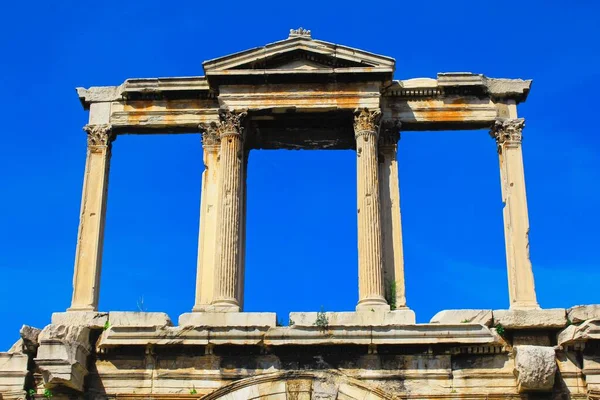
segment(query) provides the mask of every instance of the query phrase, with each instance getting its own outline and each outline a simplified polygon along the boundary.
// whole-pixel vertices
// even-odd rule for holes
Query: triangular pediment
[[[391,80],[395,66],[395,60],[392,58],[349,47],[313,39],[309,34],[291,34],[286,40],[268,44],[259,48],[255,48],[204,62],[203,66],[207,77],[216,76],[238,76],[264,74],[282,75],[287,74],[299,74],[303,75],[320,73],[339,74],[349,73],[360,74],[371,73],[388,75]]]

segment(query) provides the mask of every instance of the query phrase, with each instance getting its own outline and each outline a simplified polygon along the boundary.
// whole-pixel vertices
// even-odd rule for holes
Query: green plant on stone
[[[295,323],[290,317],[289,320],[289,326],[293,326]]]
[[[35,389],[29,389],[27,392],[27,398],[30,399],[35,399],[36,391]]]
[[[196,391],[195,386],[193,386],[192,389],[189,390],[189,394],[192,395],[198,394],[197,393],[197,389]]]
[[[395,310],[397,306],[396,301],[397,290],[396,283],[395,281],[391,281],[386,279],[386,291],[385,289],[386,297],[386,301],[387,301],[389,305],[391,310]]]
[[[497,324],[495,327],[495,328],[497,332],[500,336],[503,336],[505,332],[505,328],[500,324]]]
[[[465,319],[460,322],[462,323],[469,323],[470,322],[469,319]]]
[[[108,320],[104,323],[103,330],[106,330],[104,331],[108,330],[110,328],[110,324]]]
[[[323,309],[323,307],[321,307],[321,311],[317,312],[317,316],[316,320],[314,324],[322,330],[326,330],[328,328],[328,324],[329,322],[326,314]]]
[[[43,395],[46,399],[49,399],[53,397],[52,391],[49,389],[45,389]]]

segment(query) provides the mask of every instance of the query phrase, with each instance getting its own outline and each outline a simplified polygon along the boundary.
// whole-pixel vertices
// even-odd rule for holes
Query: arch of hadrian
[[[0,353],[0,399],[42,398],[50,394],[56,399],[326,399],[458,398],[600,398],[600,306],[579,306],[568,309],[541,309],[537,303],[528,242],[529,228],[522,153],[523,118],[518,117],[517,105],[526,100],[532,81],[493,78],[471,73],[439,73],[436,78],[394,80],[395,59],[314,39],[306,29],[292,30],[287,39],[203,63],[205,76],[128,80],[118,86],[77,89],[81,103],[89,113],[86,162],[71,304],[67,311],[53,314],[52,323],[41,330],[24,325],[20,339],[7,353]],[[299,312],[290,314],[290,326],[277,326],[275,313],[243,313],[247,158],[251,149],[352,149],[356,151],[359,298],[355,311],[338,313]],[[397,152],[401,131],[486,129],[491,134],[490,155],[499,159],[510,305],[507,310],[445,310],[435,315],[429,324],[416,324],[414,312],[406,306]],[[165,313],[98,312],[104,228],[112,145],[120,134],[201,133],[204,163],[195,302],[190,312],[180,316],[176,327]]]

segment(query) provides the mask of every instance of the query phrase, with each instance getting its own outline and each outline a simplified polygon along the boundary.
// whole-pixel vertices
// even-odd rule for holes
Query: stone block
[[[463,310],[444,310],[437,313],[430,321],[430,323],[450,324],[467,323],[472,323],[481,324],[489,327],[492,326],[493,319],[492,314],[492,310],[483,310],[465,309]]]
[[[218,327],[275,327],[277,319],[276,313],[253,313],[241,312],[237,313],[229,312],[194,312],[182,314],[179,318],[179,326],[195,326]]]
[[[20,353],[4,353],[0,353],[0,394],[2,399],[25,399],[25,385],[28,372],[28,355]]]
[[[108,320],[108,313],[104,312],[82,311],[66,311],[68,312],[53,313],[52,316],[51,323],[54,325],[77,326],[84,326],[93,329],[103,329]]]
[[[39,336],[39,347],[35,362],[41,373],[45,384],[49,388],[61,386],[79,391],[83,391],[84,379],[88,372],[87,367],[87,360],[90,353],[90,345],[89,340],[90,328],[79,325],[49,325],[42,330]]]
[[[156,327],[173,326],[172,322],[170,318],[166,313],[158,312],[110,312],[108,318],[110,326],[127,326],[150,327]]]
[[[39,345],[38,338],[41,331],[40,329],[26,325],[23,325],[20,331],[20,335],[23,342],[24,350],[27,354],[35,354]]]
[[[571,325],[557,334],[557,341],[558,345],[568,345],[580,342],[584,342],[590,340],[600,340],[600,319],[587,320],[587,321],[580,325]]]
[[[494,310],[493,313],[494,326],[499,324],[508,329],[547,329],[562,328],[567,325],[566,313],[566,309],[533,309],[531,310]]]
[[[414,325],[416,320],[414,311],[407,309],[406,310],[384,311],[337,312],[325,312],[328,326],[384,326],[407,325]],[[290,321],[294,326],[303,327],[316,325],[319,312],[292,312],[289,316]]]
[[[557,368],[555,349],[551,347],[523,345],[525,346],[514,346],[515,358],[515,369],[514,371],[517,381],[519,392],[536,391],[552,391]]]
[[[581,305],[572,307],[567,310],[567,317],[572,323],[576,324],[592,319],[600,319],[600,304],[593,305]]]

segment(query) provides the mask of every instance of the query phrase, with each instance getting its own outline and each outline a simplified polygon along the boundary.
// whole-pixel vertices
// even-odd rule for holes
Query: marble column
[[[521,144],[524,119],[520,118],[497,120],[489,133],[496,140],[500,166],[502,194],[504,206],[503,211],[510,305],[510,309],[532,309],[539,308],[536,298],[534,279],[529,254],[529,225]]]
[[[385,295],[392,309],[406,309],[405,280],[400,202],[399,179],[397,159],[397,153],[400,125],[391,123],[387,127],[382,127],[379,140],[379,182],[381,205],[383,268]]]
[[[73,293],[71,306],[67,311],[97,311],[98,307],[102,258],[107,195],[112,142],[115,138],[111,124],[99,124],[97,125],[87,125],[83,128],[87,133],[87,152],[78,235],[73,282]]]
[[[195,305],[194,303],[193,312],[208,311],[213,300],[213,289],[215,271],[216,255],[217,219],[219,154],[220,144],[217,130],[203,124],[200,128],[202,135],[204,170],[202,176],[202,182],[200,212],[200,226],[198,252]]]
[[[243,238],[242,231],[244,218],[243,214],[244,208],[243,202],[244,198],[244,142],[242,122],[247,113],[226,111],[220,114],[220,122],[217,127],[220,140],[220,163],[218,183],[219,188],[217,225],[218,229],[217,246],[217,257],[214,287],[214,294],[212,304],[215,311],[236,312],[240,311],[240,297],[239,282],[242,273],[240,252],[243,248],[240,242]]]
[[[378,172],[378,123],[380,115],[380,111],[363,109],[357,112],[354,123],[354,129],[356,141],[357,163],[357,196],[358,230],[359,280],[359,301],[356,307],[357,311],[384,310],[390,310],[384,296],[381,218]]]

